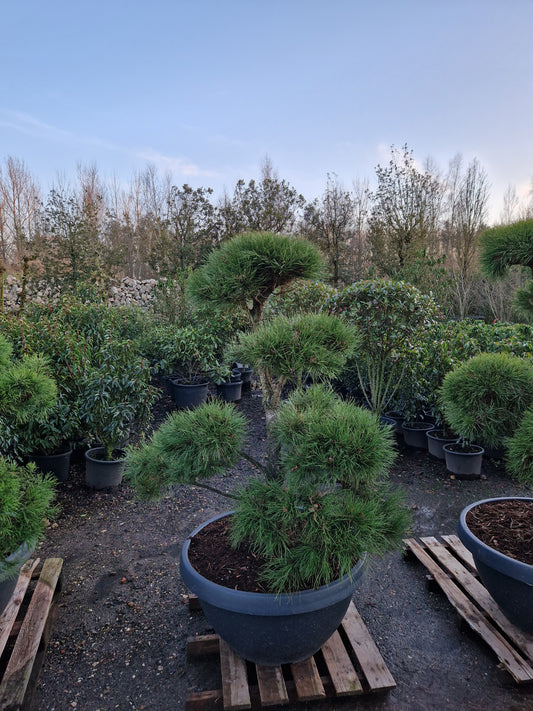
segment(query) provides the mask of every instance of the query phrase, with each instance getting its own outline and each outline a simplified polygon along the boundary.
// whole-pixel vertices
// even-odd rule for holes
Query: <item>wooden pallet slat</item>
[[[363,687],[338,631],[335,631],[328,641],[322,647],[322,653],[337,695],[338,696],[352,695],[363,692]]]
[[[498,607],[494,614],[494,603],[483,586],[456,560],[451,560],[450,551],[458,550],[454,544],[447,550],[435,538],[425,538],[420,543],[413,539],[408,539],[404,541],[408,548],[430,573],[452,605],[472,629],[491,647],[503,666],[513,677],[517,683],[533,683],[533,667],[528,660],[531,656],[533,640],[512,625],[501,613]],[[507,639],[498,628],[505,632]]]
[[[396,684],[369,632],[361,618],[353,602],[351,602],[345,617],[341,623],[349,639],[369,686],[371,691],[386,690],[394,688]]]
[[[31,699],[46,649],[55,611],[55,599],[59,591],[63,560],[59,558],[51,558],[44,561],[38,580],[30,595],[29,586],[32,575],[39,561],[29,562],[22,570],[14,593],[8,607],[12,610],[16,607],[15,616],[23,614],[23,618],[17,630],[14,646],[6,660],[7,664],[0,682],[0,708],[14,709],[28,708],[31,703]],[[29,600],[27,609],[22,608],[26,593]],[[10,624],[13,632],[19,624],[18,620],[16,624]],[[7,614],[2,614],[2,623],[7,618]],[[14,622],[11,615],[10,623]]]
[[[230,711],[237,711],[241,709],[247,709],[251,708],[251,703],[247,677],[246,661],[238,657],[224,640],[220,639],[219,642],[224,708]]]
[[[36,560],[28,560],[22,567],[12,596],[5,609],[0,617],[0,656],[2,655],[8,640],[14,628],[19,611],[28,587],[30,583],[32,575],[40,560],[38,557]]]
[[[288,693],[281,667],[268,667],[256,665],[256,671],[258,682],[259,692],[262,706],[266,707],[287,704],[289,701]]]
[[[290,665],[299,701],[306,701],[317,700],[325,697],[326,693],[319,674],[314,658],[312,657],[303,661]]]

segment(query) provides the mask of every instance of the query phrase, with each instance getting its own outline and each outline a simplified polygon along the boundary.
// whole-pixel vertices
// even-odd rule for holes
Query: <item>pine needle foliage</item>
[[[349,489],[341,489],[333,492],[321,493],[311,486],[300,487],[297,496],[294,489],[277,482],[253,481],[241,494],[238,511],[233,517],[233,542],[235,546],[246,540],[257,553],[268,561],[262,570],[262,580],[271,593],[294,592],[318,587],[350,573],[355,563],[366,553],[381,554],[400,544],[408,524],[408,515],[402,504],[401,492],[392,492],[384,485],[375,488],[364,497]]]
[[[333,478],[344,486],[349,487],[355,491],[372,484],[390,468],[395,456],[391,430],[381,426],[377,417],[369,411],[340,399],[327,387],[316,385],[309,388],[306,392],[293,395],[281,409],[274,425],[274,435],[281,449],[281,465],[290,484],[297,487],[312,481],[315,485],[328,484]]]
[[[46,360],[38,356],[24,356],[22,360],[8,365],[0,370],[0,412],[4,415],[19,423],[28,422],[29,419],[36,420],[44,418],[50,409],[57,402],[57,386],[55,381],[49,377]]]
[[[485,231],[480,240],[481,247],[480,262],[483,270],[488,277],[502,277],[510,266],[516,265],[529,266],[533,271],[533,219],[527,219],[508,225],[498,226]]]
[[[221,248],[210,253],[204,265],[192,273],[187,284],[187,295],[196,305],[210,305],[232,307],[239,306],[247,312],[254,327],[260,324],[264,305],[269,296],[277,288],[298,278],[317,279],[322,275],[324,268],[323,260],[317,248],[308,241],[296,237],[265,232],[258,232],[238,236],[224,243]]]
[[[31,546],[41,537],[46,525],[46,519],[51,519],[57,512],[53,504],[56,490],[56,480],[50,475],[43,476],[32,463],[22,467],[0,456],[0,561],[15,552],[24,542]],[[18,569],[15,561],[11,566],[5,563],[2,567],[2,576],[8,577]]]
[[[142,499],[152,499],[158,496],[163,488],[172,484],[191,484],[211,476],[232,466],[239,460],[245,432],[245,420],[232,404],[214,401],[195,409],[178,411],[171,414],[153,436],[151,441],[136,449],[130,448],[125,470],[125,476],[136,489]]]
[[[525,414],[517,428],[513,436],[506,441],[507,450],[506,459],[506,469],[517,481],[528,486],[533,486],[533,409],[529,409]]]
[[[330,380],[341,373],[348,356],[353,354],[359,342],[354,327],[338,318],[322,313],[291,317],[279,316],[265,323],[257,331],[241,334],[238,342],[231,350],[231,356],[241,362],[252,363],[257,370],[266,371],[272,376],[288,381],[300,386],[305,376],[309,375],[314,380]]]
[[[529,360],[503,353],[482,353],[465,362],[446,374],[440,392],[445,419],[451,428],[464,440],[491,447],[498,447],[504,444],[505,438],[512,436],[521,421],[524,412],[533,406],[533,366]]]

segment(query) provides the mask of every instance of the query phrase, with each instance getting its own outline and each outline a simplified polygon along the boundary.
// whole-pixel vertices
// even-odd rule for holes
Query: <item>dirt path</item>
[[[43,711],[131,709],[165,711],[184,709],[187,689],[199,691],[220,687],[215,660],[186,660],[185,645],[187,637],[209,631],[202,613],[191,613],[185,603],[186,590],[179,577],[179,551],[190,530],[210,516],[229,509],[226,499],[196,487],[177,487],[156,504],[141,504],[127,485],[110,492],[91,492],[84,487],[82,464],[76,464],[61,491],[62,514],[50,530],[39,552],[41,557],[58,556],[64,558],[65,584],[51,640],[34,699],[34,708]],[[444,598],[427,590],[423,566],[404,560],[399,552],[373,562],[353,599],[398,685],[387,696],[357,699],[357,709],[508,711],[533,710],[533,689],[518,689],[508,674],[498,668],[495,656],[459,625],[454,611]],[[532,493],[510,481],[499,466],[486,462],[483,479],[469,482],[450,479],[443,465],[422,454],[400,447],[400,453],[392,474],[393,481],[404,486],[413,514],[413,536],[452,534],[460,511],[467,503],[493,495]],[[251,422],[250,451],[260,457],[264,449],[264,425],[260,399],[255,392],[244,397],[240,406]],[[230,489],[242,484],[254,471],[244,462],[216,482]],[[356,704],[350,701],[293,705],[287,709],[349,710]],[[164,397],[157,415],[162,418],[171,401]]]

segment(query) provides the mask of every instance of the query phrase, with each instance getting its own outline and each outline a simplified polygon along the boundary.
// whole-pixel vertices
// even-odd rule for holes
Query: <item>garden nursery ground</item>
[[[189,611],[186,590],[179,576],[179,556],[182,543],[194,528],[209,517],[228,509],[227,499],[198,487],[176,487],[156,503],[139,503],[130,487],[124,484],[113,490],[95,491],[85,488],[82,463],[73,464],[70,477],[60,488],[61,514],[48,530],[46,540],[38,551],[41,558],[58,557],[64,558],[64,585],[51,638],[32,704],[38,711],[183,710],[188,692],[220,688],[218,664],[213,657],[186,659],[186,638],[210,631],[202,613]],[[355,592],[354,601],[398,686],[387,694],[287,706],[291,709],[344,710],[353,709],[517,711],[533,710],[533,687],[518,687],[508,673],[498,667],[498,659],[477,637],[458,624],[458,616],[444,596],[428,589],[425,570],[419,563],[405,560],[400,551],[370,563],[363,584]],[[393,484],[403,486],[413,516],[412,537],[454,533],[460,510],[469,503],[492,495],[530,495],[526,488],[510,481],[500,462],[486,460],[481,479],[468,481],[451,478],[442,462],[432,459],[428,453],[407,449],[400,439],[397,459],[391,474]],[[260,391],[252,390],[238,403],[249,422],[248,451],[261,460],[264,454],[265,428]],[[257,473],[244,461],[216,481],[217,486],[232,490]],[[173,405],[165,394],[155,407],[155,424],[159,424]]]

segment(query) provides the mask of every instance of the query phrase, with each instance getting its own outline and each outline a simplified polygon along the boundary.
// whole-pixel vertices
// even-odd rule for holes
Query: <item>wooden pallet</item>
[[[0,617],[0,709],[8,709],[12,711],[30,708],[34,689],[42,664],[55,614],[56,600],[61,588],[61,573],[63,560],[59,558],[49,558],[39,567],[40,559],[28,561],[22,568],[13,594],[9,603]]]
[[[533,683],[533,636],[526,634],[513,625],[503,614],[478,577],[472,556],[455,535],[447,535],[440,541],[433,537],[421,538],[419,542],[414,539],[404,540],[408,553],[414,555],[429,571],[431,581],[435,582],[471,629],[475,631],[492,649],[500,661],[502,667],[509,672],[518,684]]]
[[[284,705],[289,703],[331,699],[390,690],[396,686],[395,682],[352,601],[339,628],[314,656],[300,663],[275,667],[255,665],[237,656],[225,642],[216,635],[206,635],[188,639],[187,652],[189,657],[203,657],[209,654],[219,654],[222,683],[221,689],[189,694],[186,699],[186,711],[205,711],[222,708],[228,711],[240,709],[255,709]]]

